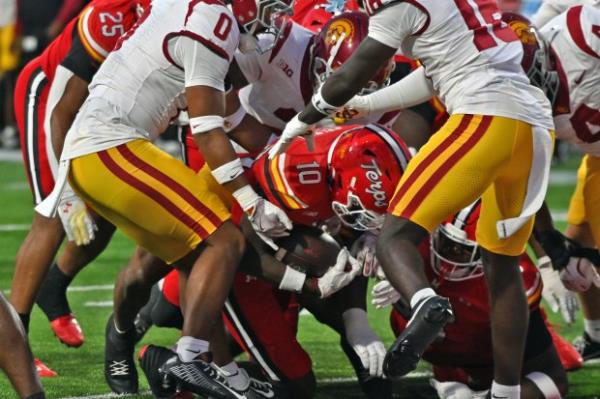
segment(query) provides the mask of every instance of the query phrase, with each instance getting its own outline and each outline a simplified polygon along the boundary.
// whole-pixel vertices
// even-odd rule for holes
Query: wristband
[[[338,108],[338,107],[332,105],[325,101],[322,95],[321,90],[323,86],[321,86],[313,96],[311,100],[313,106],[316,110],[322,114],[327,116],[334,113]]]
[[[549,256],[545,255],[538,258],[536,264],[539,268],[540,267],[546,264],[551,264],[551,260]]]
[[[236,157],[236,159],[221,165],[217,168],[211,171],[212,175],[218,183],[222,185],[231,181],[235,179],[244,173],[243,167],[240,159]]]
[[[278,288],[282,290],[291,291],[299,293],[302,291],[302,288],[306,279],[306,274],[301,272],[294,269],[289,266],[287,266]]]
[[[208,116],[202,116],[191,118],[189,119],[190,129],[193,134],[206,133],[214,129],[219,128],[224,128],[224,118],[221,116],[212,115]]]
[[[232,194],[244,211],[248,211],[255,207],[256,203],[261,199],[258,195],[250,185],[245,185],[237,190]]]

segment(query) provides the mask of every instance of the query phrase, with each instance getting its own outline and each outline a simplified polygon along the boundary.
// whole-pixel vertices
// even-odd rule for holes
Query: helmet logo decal
[[[340,38],[346,38],[351,39],[354,33],[354,28],[353,24],[349,19],[343,18],[339,18],[331,23],[327,31],[325,40],[326,44],[330,46],[336,44]]]
[[[361,164],[361,168],[365,171],[365,175],[370,183],[369,187],[365,190],[367,194],[371,194],[375,202],[375,206],[382,207],[388,207],[387,199],[385,191],[382,190],[383,186],[383,183],[381,179],[382,173],[375,159],[372,159],[371,164]]]

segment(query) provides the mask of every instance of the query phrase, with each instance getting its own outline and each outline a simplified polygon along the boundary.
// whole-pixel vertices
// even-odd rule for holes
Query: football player
[[[598,144],[600,96],[595,88],[600,82],[600,42],[596,28],[600,23],[600,10],[590,5],[578,5],[552,19],[539,30],[541,41],[540,47],[547,50],[537,58],[543,61],[547,67],[540,70],[538,84],[544,88],[552,101],[557,137],[572,143],[585,153],[577,177],[577,185],[569,206],[567,236],[573,240],[568,247],[598,248],[600,244],[600,214],[596,209],[600,194],[597,189],[600,175],[600,148]],[[585,333],[577,345],[585,360],[600,356],[600,291],[597,287],[598,278],[592,263],[585,259],[571,258],[565,270],[560,273],[567,287],[580,293],[584,320]],[[557,254],[552,251],[556,241],[552,240],[544,247],[554,265]],[[560,238],[560,233],[555,234]]]
[[[180,110],[187,108],[192,132],[211,169],[209,175],[233,194],[257,231],[272,236],[286,235],[291,223],[283,211],[256,194],[243,175],[243,168],[224,132],[224,78],[241,38],[244,45],[253,41],[251,34],[266,29],[277,29],[271,21],[290,7],[280,2],[233,2],[230,9],[220,2],[155,0],[103,64],[89,86],[90,92],[68,133],[62,154],[55,191],[36,209],[52,215],[67,179],[77,194],[97,212],[114,224],[140,245],[167,263],[176,265],[180,272],[181,286],[184,291],[184,326],[177,347],[177,356],[164,368],[165,372],[192,391],[222,398],[238,397],[248,390],[248,386],[233,386],[218,375],[209,363],[209,340],[245,245],[243,234],[231,223],[229,210],[207,185],[206,179],[151,144]],[[107,353],[129,343],[134,334],[133,326],[123,326],[115,319],[107,324]],[[133,364],[125,364],[127,370],[122,386],[114,379],[111,387],[121,393],[137,391],[137,380],[128,379]]]
[[[5,373],[19,397],[23,399],[45,399],[45,395],[40,381],[27,339],[27,334],[20,322],[17,314],[1,292],[0,295],[0,369]]]
[[[95,0],[80,13],[48,47],[41,55],[28,63],[19,75],[14,96],[17,123],[20,135],[23,160],[35,206],[47,197],[55,185],[58,162],[64,138],[79,108],[87,96],[87,86],[98,67],[117,43],[119,37],[133,25],[139,15],[140,1],[128,0],[111,1]],[[89,212],[82,201],[70,189],[59,205],[59,217],[47,218],[35,212],[32,225],[17,255],[11,293],[11,302],[19,314],[26,331],[29,327],[30,312],[37,295],[37,302],[48,318],[55,334],[64,344],[74,347],[82,345],[84,339],[80,326],[71,311],[66,296],[66,289],[78,271],[95,258],[106,246],[115,228],[107,221]],[[37,360],[39,374],[44,377],[53,376],[54,372]],[[66,231],[69,240],[62,255],[54,261]]]
[[[509,398],[519,398],[521,363],[528,323],[526,299],[518,267],[518,259],[524,249],[533,227],[533,216],[542,204],[546,189],[553,138],[550,106],[542,91],[530,85],[520,66],[522,49],[515,33],[503,22],[495,1],[416,0],[409,2],[377,1],[365,1],[365,7],[370,14],[369,36],[349,60],[330,77],[313,97],[310,105],[287,124],[278,143],[271,149],[271,157],[282,153],[293,137],[305,135],[311,144],[310,126],[331,114],[353,97],[380,66],[399,49],[404,55],[420,60],[423,66],[392,86],[361,98],[376,111],[399,109],[426,101],[436,93],[451,114],[448,121],[413,157],[397,188],[398,195],[391,201],[388,216],[378,240],[377,255],[391,284],[409,300],[413,315],[407,327],[388,351],[384,367],[386,376],[397,378],[414,369],[422,353],[454,316],[448,300],[436,294],[427,281],[416,245],[443,220],[483,194],[482,212],[477,232],[485,271],[490,285],[492,330],[495,372],[492,395]]]
[[[347,274],[335,276],[332,269],[319,279],[310,278],[293,268],[281,265],[275,270],[264,272],[251,271],[242,261],[243,273],[239,271],[225,307],[225,316],[229,330],[239,343],[257,362],[271,380],[283,384],[294,398],[310,398],[314,395],[315,381],[310,358],[296,339],[298,305],[307,308],[322,322],[340,333],[342,347],[354,366],[363,390],[371,398],[382,398],[391,396],[391,386],[381,380],[382,342],[367,324],[363,293],[352,291],[353,297],[344,297],[341,290],[336,299],[316,300],[314,294],[325,299],[349,282]],[[271,161],[265,152],[252,165],[252,179],[268,199],[281,207],[295,224],[320,227],[333,217],[358,232],[380,228],[387,204],[410,156],[407,147],[396,133],[377,125],[341,127],[322,131],[317,136],[315,153],[308,153],[301,140],[293,144],[288,153]],[[162,287],[163,294],[153,304],[156,316],[172,326],[177,317],[166,316],[178,301],[173,277],[167,277]],[[259,275],[276,284],[276,286],[250,276]]]
[[[489,391],[493,376],[492,342],[490,332],[490,310],[488,300],[488,290],[484,276],[479,245],[475,240],[477,223],[481,203],[477,201],[461,211],[435,229],[430,239],[424,240],[419,247],[428,279],[437,292],[449,298],[456,316],[456,322],[446,326],[443,338],[434,342],[424,353],[423,358],[433,364],[434,378],[432,384],[440,398],[475,398],[474,391]],[[556,348],[562,348],[563,355],[571,367],[582,367],[581,358],[574,349],[567,346],[545,322],[545,316],[540,306],[542,287],[541,277],[530,258],[524,253],[518,261],[529,304],[529,325],[524,356],[521,398],[562,398],[568,390],[567,377]],[[382,281],[373,287],[373,303],[378,307],[394,304],[390,318],[392,328],[397,337],[405,329],[409,317],[408,308],[397,302],[400,296],[387,281]],[[552,342],[559,339],[555,347]]]
[[[573,6],[586,4],[594,6],[600,6],[600,1],[596,0],[543,0],[542,3],[532,18],[533,25],[539,28],[543,27],[549,21],[569,8]]]

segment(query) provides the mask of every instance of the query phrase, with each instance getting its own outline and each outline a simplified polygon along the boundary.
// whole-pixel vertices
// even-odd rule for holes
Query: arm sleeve
[[[224,83],[230,61],[215,53],[208,47],[197,40],[184,36],[180,36],[175,44],[173,58],[184,70],[186,87],[202,85],[211,87],[223,91],[225,90]]]
[[[386,7],[370,18],[369,25],[369,37],[374,39],[389,47],[395,48],[399,48],[406,37],[418,33],[425,28],[428,21],[428,16],[416,7],[408,3],[403,2]]]
[[[383,89],[377,91],[365,97],[369,104],[370,112],[386,112],[411,107],[424,102],[433,97],[434,92],[431,80],[427,78],[423,67],[419,67],[407,76],[396,83]]]
[[[258,51],[254,51],[247,53],[242,53],[238,51],[235,54],[235,58],[240,70],[243,74],[249,84],[257,81],[261,79],[262,74],[262,70],[260,62],[260,55]]]
[[[86,50],[83,45],[80,38],[77,34],[73,34],[72,43],[70,51],[60,64],[72,72],[76,75],[87,82],[91,82],[91,81],[99,66],[99,65],[90,55]]]

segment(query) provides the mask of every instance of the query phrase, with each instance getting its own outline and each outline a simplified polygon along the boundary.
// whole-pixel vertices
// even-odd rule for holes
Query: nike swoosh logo
[[[585,77],[586,71],[584,70],[579,77],[580,78],[575,79],[574,82],[574,83],[578,85],[582,82],[584,75]]]

